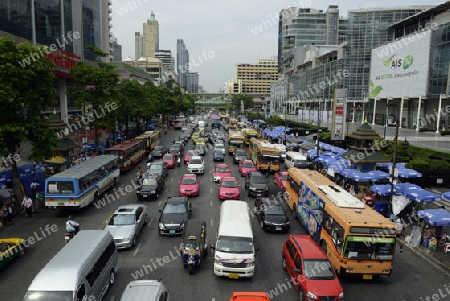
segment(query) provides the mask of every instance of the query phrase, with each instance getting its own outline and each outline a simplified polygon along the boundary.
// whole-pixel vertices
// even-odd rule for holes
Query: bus
[[[229,130],[228,139],[228,151],[229,155],[233,155],[233,154],[237,147],[244,147],[244,138],[243,134],[239,131],[237,130],[231,129]]]
[[[397,229],[394,223],[377,212],[317,171],[292,168],[288,170],[286,196],[286,202],[293,211],[294,215],[323,250],[329,259],[334,269],[341,275],[353,275],[369,280],[375,277],[386,277],[391,275],[395,250]]]
[[[218,115],[215,115],[211,116],[211,128],[214,129],[220,130],[221,124],[220,116]]]
[[[260,140],[255,138],[251,138],[249,146],[249,156],[259,171],[260,170],[269,170],[269,164],[270,166],[270,171],[276,172],[280,170],[281,164],[281,150],[274,146],[269,142],[265,140]]]
[[[259,139],[260,135],[259,134],[255,129],[251,128],[246,128],[242,129],[242,131],[243,135],[244,133],[245,143],[248,146],[250,143],[251,138],[255,138]]]
[[[160,134],[161,136],[160,130],[157,130],[153,131],[147,131],[142,134],[134,138],[137,140],[142,140],[144,141],[145,149],[145,155],[147,155],[153,150],[155,146],[160,144]]]
[[[49,207],[73,209],[78,209],[86,206],[98,200],[99,196],[103,193],[116,182],[117,182],[120,176],[118,157],[113,155],[99,155],[85,161],[50,177],[45,180],[45,205]]]
[[[113,146],[105,150],[106,154],[114,155],[119,157],[119,164],[121,172],[125,172],[130,170],[141,161],[145,154],[146,149],[145,147],[144,140],[138,139],[133,139],[127,140],[119,144]]]
[[[234,118],[230,118],[229,120],[228,129],[238,129],[237,124],[238,124],[238,120]]]

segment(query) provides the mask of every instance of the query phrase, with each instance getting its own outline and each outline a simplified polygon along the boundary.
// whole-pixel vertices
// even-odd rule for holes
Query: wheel
[[[156,198],[159,198],[159,193],[156,193]]]
[[[327,245],[325,241],[323,239],[320,244],[321,249],[322,249],[325,254],[326,256],[327,254]]]
[[[190,264],[192,265],[188,265],[188,270],[189,274],[193,274],[194,270],[194,265]]]
[[[284,256],[282,259],[282,267],[285,271],[287,268],[287,264],[286,259]]]
[[[132,242],[132,246],[130,247],[135,247],[136,245],[136,238],[134,235]]]
[[[148,225],[148,216],[145,217],[144,225]]]
[[[110,272],[109,283],[111,285],[113,285],[115,281],[115,275],[114,271],[112,271]]]
[[[249,189],[247,195],[248,196],[250,197],[251,195],[251,193]]]

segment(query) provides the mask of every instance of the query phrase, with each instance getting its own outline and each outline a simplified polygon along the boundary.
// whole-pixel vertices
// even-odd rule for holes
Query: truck
[[[233,154],[236,149],[236,148],[241,147],[243,148],[245,144],[245,138],[241,131],[234,129],[230,129],[229,131],[228,144],[228,151],[229,155],[233,155]]]

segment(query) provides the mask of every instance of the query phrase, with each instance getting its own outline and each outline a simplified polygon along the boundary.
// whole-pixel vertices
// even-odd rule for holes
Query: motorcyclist
[[[66,224],[66,232],[70,234],[76,235],[78,233],[80,226],[80,225],[78,222],[74,221],[72,216],[69,216],[67,221]]]

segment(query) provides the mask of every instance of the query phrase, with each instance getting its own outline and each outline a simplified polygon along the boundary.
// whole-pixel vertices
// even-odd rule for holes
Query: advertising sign
[[[299,220],[308,232],[316,241],[320,241],[320,233],[322,226],[324,201],[321,199],[302,182],[301,181],[299,189],[298,212],[298,218]]]
[[[343,140],[345,135],[345,126],[347,102],[347,93],[346,89],[335,89],[333,104],[332,125],[332,140]]]
[[[427,94],[427,81],[429,69],[431,34],[431,29],[414,34],[373,49],[371,56],[371,63],[369,87],[369,98],[386,98],[391,97],[418,96]]]

